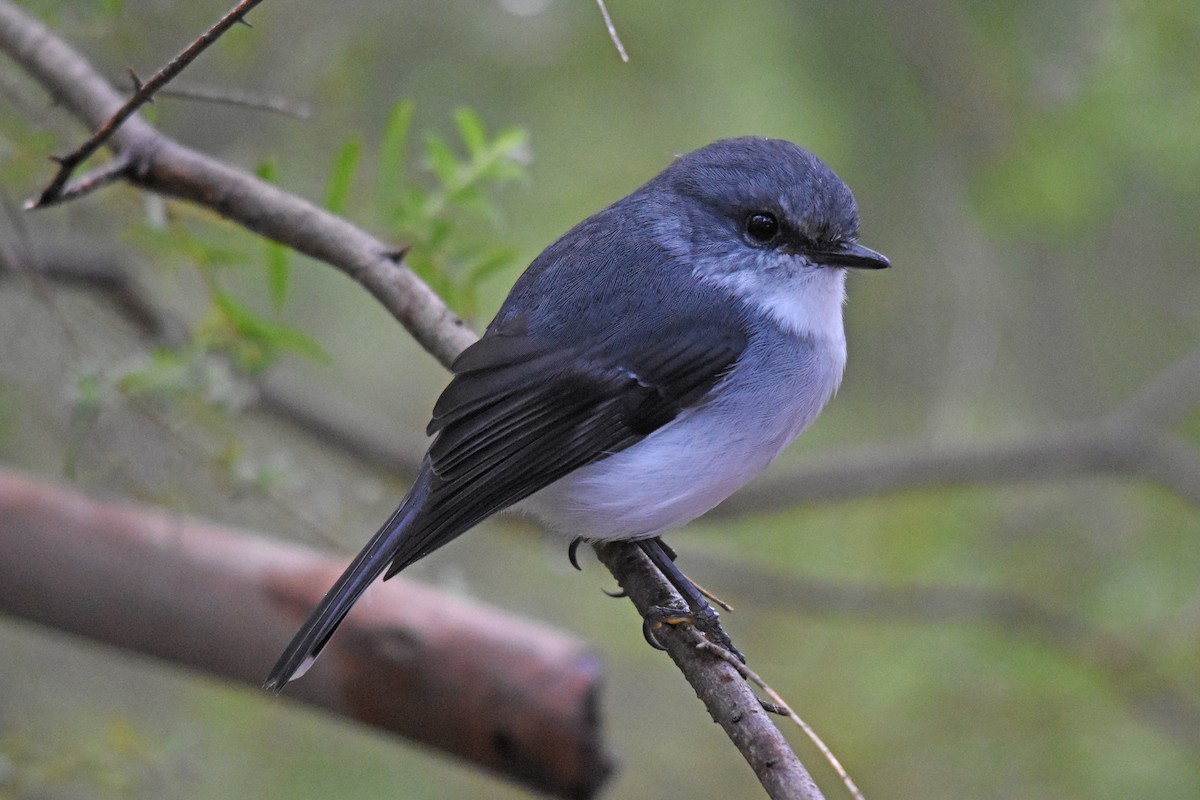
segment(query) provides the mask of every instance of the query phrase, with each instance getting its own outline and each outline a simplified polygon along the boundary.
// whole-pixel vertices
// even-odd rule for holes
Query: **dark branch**
[[[112,183],[125,179],[134,163],[128,154],[121,154],[102,166],[88,172],[81,178],[67,182],[59,187],[53,197],[39,197],[36,207],[43,207],[73,200]]]
[[[55,159],[59,165],[57,173],[38,198],[30,202],[28,208],[37,208],[67,199],[65,189],[72,172],[109,140],[122,123],[153,98],[154,94],[179,73],[233,25],[243,20],[244,15],[263,0],[242,0],[237,5],[144,83],[131,72],[137,85],[135,93],[125,102],[82,144],[68,155]]]

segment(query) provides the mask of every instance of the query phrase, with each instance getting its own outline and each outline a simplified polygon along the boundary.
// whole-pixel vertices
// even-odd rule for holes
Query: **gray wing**
[[[436,403],[427,432],[437,435],[426,460],[432,477],[430,489],[387,573],[391,575],[444,544],[483,519],[523,499],[574,470],[634,444],[673,419],[683,409],[703,402],[745,349],[746,337],[739,328],[689,325],[651,332],[631,330],[588,349],[549,348],[530,335],[489,334],[463,353],[454,365],[455,377]]]

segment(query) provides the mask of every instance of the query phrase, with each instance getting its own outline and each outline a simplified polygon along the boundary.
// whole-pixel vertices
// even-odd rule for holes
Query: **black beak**
[[[857,243],[848,243],[825,249],[815,249],[805,252],[815,263],[829,266],[850,268],[869,269],[884,269],[890,266],[889,260],[883,255]]]

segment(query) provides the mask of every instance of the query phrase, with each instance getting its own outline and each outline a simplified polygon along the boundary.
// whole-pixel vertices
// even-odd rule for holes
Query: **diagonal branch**
[[[337,268],[364,286],[409,332],[420,345],[446,366],[477,337],[446,305],[443,300],[404,265],[398,251],[341,218],[257,178],[167,139],[140,117],[133,116],[112,134],[106,145],[133,160],[126,179],[153,191],[192,202],[226,217],[248,229]],[[123,104],[120,94],[75,50],[53,34],[45,25],[6,0],[0,3],[0,48],[86,126],[100,126]]]
[[[64,192],[71,174],[78,166],[89,158],[110,139],[118,128],[143,105],[150,101],[153,96],[232,26],[244,22],[244,16],[262,0],[242,0],[237,5],[144,83],[139,81],[136,91],[78,148],[65,156],[55,158],[60,167],[51,182],[36,199],[29,202],[27,206],[30,210],[70,199],[79,192]]]
[[[823,800],[822,794],[779,730],[769,718],[756,694],[730,662],[715,655],[702,646],[703,636],[691,625],[661,625],[653,633],[704,703],[713,719],[742,753],[771,798],[788,798],[792,800]],[[669,583],[655,570],[639,548],[619,543],[605,543],[594,546],[600,560],[614,575],[645,620],[657,609],[685,606]]]
[[[629,57],[619,36],[606,6],[604,0],[595,0],[598,6],[603,18],[607,32],[623,63],[629,63]]]

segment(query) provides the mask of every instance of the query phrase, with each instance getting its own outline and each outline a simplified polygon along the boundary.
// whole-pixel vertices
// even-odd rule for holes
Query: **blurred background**
[[[480,330],[528,260],[575,222],[641,184],[679,154],[721,137],[754,134],[791,139],[818,153],[852,187],[862,211],[862,242],[890,256],[894,270],[849,278],[847,379],[834,403],[760,483],[773,491],[759,510],[696,523],[671,537],[685,569],[738,608],[726,625],[753,665],[824,737],[869,798],[1194,798],[1200,795],[1200,402],[1194,380],[1155,382],[1200,347],[1200,5],[1191,2],[896,0],[609,3],[631,63],[622,65],[593,2],[558,0],[319,3],[265,3],[182,76],[180,83],[275,94],[312,108],[308,119],[163,97],[147,113],[168,135],[337,210],[379,236],[402,242],[386,197],[398,114],[410,114],[405,185],[436,191],[424,140],[432,134],[462,153],[456,111],[471,108],[491,138],[508,131],[523,178],[488,187],[485,213],[462,212],[453,230],[505,251],[446,283]],[[403,494],[405,483],[248,412],[237,360],[192,352],[165,377],[138,332],[96,293],[10,278],[0,282],[0,456],[6,464],[103,496],[128,498],[352,555]],[[0,797],[521,797],[524,793],[429,752],[296,706],[16,621],[0,621]],[[46,157],[82,140],[80,130],[8,61],[0,71],[0,240],[43,261],[87,257],[121,265],[194,344],[212,330],[214,291],[307,337],[269,361],[268,383],[333,418],[415,453],[445,374],[360,287],[326,266],[283,255],[212,215],[120,186],[34,215],[15,210],[50,177]],[[580,575],[567,566],[565,544],[505,520],[491,522],[412,568],[412,576],[586,637],[607,669],[602,714],[621,763],[607,797],[755,797],[758,784],[665,658],[644,645],[634,610],[599,593],[613,582],[593,560]],[[103,3],[38,0],[24,3],[122,86],[130,66],[145,78],[227,9],[228,3],[131,0]],[[1147,418],[1121,415],[1151,387],[1163,387],[1176,410],[1150,421],[1178,460],[1124,469],[1120,458],[1068,468],[1035,447],[1016,465],[990,455],[1080,429],[1140,435]],[[948,466],[901,492],[865,489],[874,458],[920,470],[936,454],[977,455],[973,472]],[[790,503],[788,476],[843,465],[854,455],[844,492]],[[799,734],[791,737],[830,798],[842,789]],[[148,397],[130,390],[130,375],[180,389]]]

